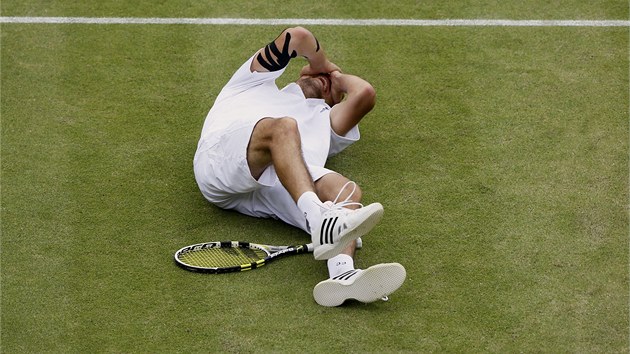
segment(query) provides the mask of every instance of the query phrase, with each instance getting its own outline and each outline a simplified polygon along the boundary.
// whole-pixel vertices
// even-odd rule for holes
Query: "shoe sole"
[[[365,270],[355,278],[351,284],[346,284],[342,281],[335,281],[330,279],[323,281],[316,285],[313,291],[313,295],[316,302],[320,305],[328,307],[334,307],[343,304],[346,300],[353,299],[365,303],[370,303],[382,299],[397,290],[403,283],[406,277],[406,271],[404,267],[397,263],[389,263],[375,265]]]
[[[368,213],[366,219],[361,223],[355,226],[355,228],[347,230],[343,236],[332,245],[322,245],[315,248],[313,253],[315,260],[326,260],[339,254],[353,241],[363,236],[372,230],[381,219],[384,213],[384,209],[380,203],[374,203],[362,208],[364,210]]]

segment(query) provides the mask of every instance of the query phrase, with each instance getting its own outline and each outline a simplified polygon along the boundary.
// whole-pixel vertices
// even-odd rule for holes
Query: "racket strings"
[[[236,266],[246,264],[257,261],[264,258],[267,254],[263,251],[258,249],[242,248],[210,248],[189,252],[179,256],[179,260],[189,265],[197,267],[214,268],[218,268]]]

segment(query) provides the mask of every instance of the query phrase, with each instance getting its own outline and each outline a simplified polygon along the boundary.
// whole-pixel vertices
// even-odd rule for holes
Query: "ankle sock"
[[[298,209],[303,212],[306,219],[306,229],[310,234],[312,227],[316,225],[321,222],[321,215],[322,211],[321,207],[322,203],[318,197],[314,192],[310,191],[301,195],[297,202]]]
[[[327,262],[330,278],[332,278],[347,271],[354,269],[354,262],[352,257],[348,255],[344,254],[340,254],[336,256],[331,258]]]

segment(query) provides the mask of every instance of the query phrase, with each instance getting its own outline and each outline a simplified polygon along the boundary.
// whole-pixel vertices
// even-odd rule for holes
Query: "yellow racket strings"
[[[263,251],[258,249],[240,248],[207,248],[202,250],[192,251],[179,256],[180,261],[189,265],[197,267],[214,268],[221,268],[242,265],[257,261],[267,256],[267,254]]]

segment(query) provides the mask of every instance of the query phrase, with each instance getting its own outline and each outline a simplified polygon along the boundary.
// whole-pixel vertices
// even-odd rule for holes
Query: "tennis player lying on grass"
[[[405,269],[398,263],[379,264],[364,270],[354,268],[353,258],[357,239],[370,231],[383,216],[382,204],[360,205],[362,191],[345,177],[324,167],[328,157],[335,155],[359,139],[358,123],[375,105],[375,91],[368,82],[356,76],[343,73],[327,57],[314,35],[303,27],[285,29],[275,40],[259,50],[240,67],[219,94],[205,121],[194,160],[194,169],[196,180],[204,197],[212,203],[224,209],[232,209],[254,217],[275,218],[302,229],[311,235],[316,260],[328,260],[329,278],[316,285],[313,292],[316,303],[326,306],[338,306],[348,299],[371,302],[381,299],[398,289],[406,277]],[[282,75],[290,60],[298,56],[306,58],[308,64],[302,68],[299,80],[280,90],[274,81]]]

